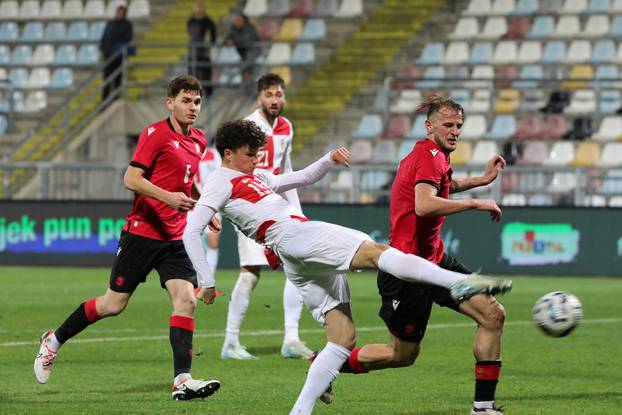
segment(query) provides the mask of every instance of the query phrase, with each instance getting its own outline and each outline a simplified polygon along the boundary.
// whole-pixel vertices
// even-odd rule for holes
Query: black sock
[[[56,329],[55,334],[58,341],[62,344],[85,329],[89,325],[98,320],[98,317],[95,305],[96,298],[94,298],[79,305],[75,311]]]
[[[499,377],[501,365],[501,360],[495,361],[477,361],[475,369],[476,374],[475,379],[476,380],[474,401],[478,402],[489,401],[495,401],[495,392]]]
[[[192,361],[192,346],[194,327],[194,319],[191,317],[173,315],[170,320],[170,335],[169,337],[173,353],[174,371],[174,375],[175,377],[182,373],[190,373]]]

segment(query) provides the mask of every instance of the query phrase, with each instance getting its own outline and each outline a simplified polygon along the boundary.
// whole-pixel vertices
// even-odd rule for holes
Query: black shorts
[[[191,282],[194,287],[198,287],[196,273],[188,256],[181,240],[169,241],[157,240],[123,232],[120,238],[117,253],[111,271],[109,286],[112,291],[127,293],[133,292],[140,283],[145,282],[147,276],[154,268],[159,272],[161,287],[165,289],[165,282],[172,279],[181,279]]]
[[[403,341],[420,342],[424,336],[433,303],[458,311],[458,304],[451,298],[449,289],[443,287],[422,283],[410,283],[399,279],[390,274],[379,271],[377,278],[377,283],[382,302],[379,314],[392,334]],[[439,266],[445,269],[470,275],[470,270],[450,255],[444,254]]]

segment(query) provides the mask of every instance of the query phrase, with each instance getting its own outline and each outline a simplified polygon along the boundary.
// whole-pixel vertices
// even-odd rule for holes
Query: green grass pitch
[[[308,362],[282,359],[279,353],[282,337],[282,292],[284,276],[276,272],[265,272],[254,294],[242,330],[241,342],[260,359],[251,362],[223,361],[219,356],[225,324],[228,296],[235,281],[236,271],[221,271],[217,274],[218,286],[225,294],[213,306],[199,305],[196,318],[193,373],[197,377],[220,379],[222,389],[209,399],[177,403],[171,399],[172,359],[168,339],[169,301],[153,273],[137,291],[121,316],[100,321],[72,340],[60,352],[49,383],[41,386],[34,378],[32,363],[38,348],[38,337],[44,329],[55,328],[81,302],[105,292],[108,269],[88,269],[0,267],[0,414],[285,414],[289,412],[305,379]],[[513,292],[501,299],[508,313],[503,341],[503,368],[496,398],[508,415],[575,414],[622,414],[622,278],[562,278],[516,277]],[[419,359],[413,367],[379,371],[364,375],[340,375],[334,384],[335,402],[331,405],[317,404],[315,414],[457,415],[468,414],[473,394],[473,359],[471,349],[475,325],[468,318],[435,306]],[[531,321],[531,308],[537,298],[554,289],[573,292],[583,302],[584,320],[574,333],[558,340],[544,336]],[[377,315],[379,303],[374,274],[350,274],[354,314],[358,330],[358,345],[388,341],[387,331]],[[301,336],[313,350],[322,347],[325,341],[322,329],[305,310],[301,322]]]

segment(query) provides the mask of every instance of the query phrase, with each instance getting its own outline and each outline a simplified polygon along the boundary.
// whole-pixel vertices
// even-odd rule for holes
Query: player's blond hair
[[[449,108],[461,113],[464,119],[464,110],[462,106],[457,102],[450,98],[443,96],[439,94],[431,94],[418,106],[416,112],[419,113],[427,113],[427,119],[429,119],[442,108]]]

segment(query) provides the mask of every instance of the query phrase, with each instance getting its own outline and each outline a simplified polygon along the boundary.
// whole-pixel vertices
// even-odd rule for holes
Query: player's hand
[[[217,215],[214,215],[208,225],[209,230],[214,233],[219,233],[222,229],[222,225],[221,221],[218,217]]]
[[[476,199],[476,210],[489,212],[492,221],[499,222],[502,216],[501,210],[497,204],[494,200],[486,200]]]
[[[172,208],[176,210],[184,212],[192,209],[196,203],[196,200],[192,199],[182,192],[171,192],[169,201],[164,202]]]
[[[496,153],[488,162],[486,168],[484,172],[483,177],[485,178],[486,184],[493,182],[498,176],[500,170],[504,168],[507,164],[504,158],[500,155]]]
[[[348,149],[344,147],[340,147],[331,151],[330,156],[331,161],[337,164],[349,167],[349,165],[350,153]]]
[[[195,289],[195,297],[199,300],[207,304],[213,304],[214,300],[217,295],[217,291],[214,287],[208,288],[203,287]]]

